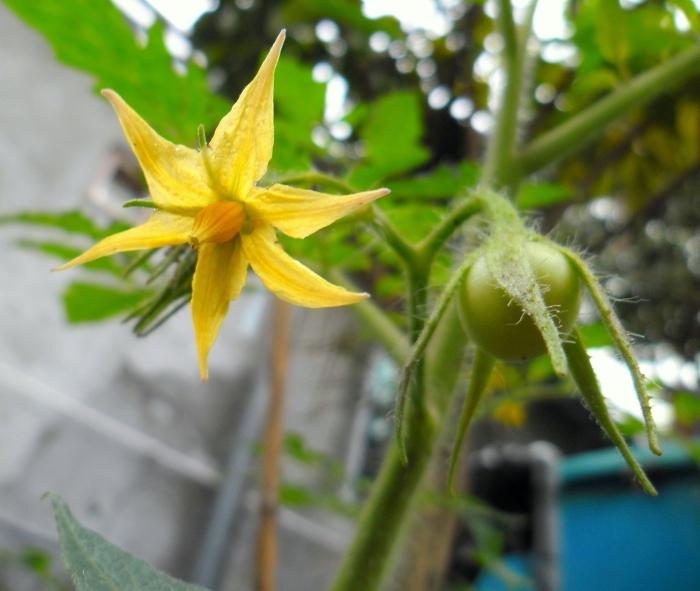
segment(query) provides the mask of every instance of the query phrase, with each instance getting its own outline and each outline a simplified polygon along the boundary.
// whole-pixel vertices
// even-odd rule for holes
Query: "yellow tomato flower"
[[[265,173],[273,150],[273,92],[274,72],[286,34],[282,30],[252,82],[246,87],[230,111],[220,122],[209,144],[198,151],[171,143],[160,136],[113,90],[101,92],[112,104],[131,147],[142,167],[151,196],[158,210],[143,224],[103,239],[78,257],[58,268],[64,269],[119,252],[190,243],[198,253],[192,285],[191,307],[201,378],[206,381],[208,375],[207,358],[232,300],[239,295],[244,284],[249,264],[266,287],[283,300],[309,308],[337,306],[355,303],[367,297],[366,293],[353,293],[330,283],[285,253],[276,240],[276,228],[291,237],[303,238],[357,209],[387,194],[387,189],[338,196],[276,184],[266,188],[254,185]]]

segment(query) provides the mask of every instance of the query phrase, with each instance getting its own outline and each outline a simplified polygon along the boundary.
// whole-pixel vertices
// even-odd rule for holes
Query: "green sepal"
[[[454,493],[454,479],[463,442],[477,408],[487,390],[488,385],[495,363],[495,359],[480,348],[476,348],[467,391],[462,408],[449,461],[448,480],[448,488],[450,493]]]
[[[569,339],[564,345],[564,350],[567,356],[570,373],[580,392],[587,406],[610,439],[620,452],[635,475],[644,491],[649,495],[656,496],[657,491],[632,453],[619,429],[610,416],[605,399],[600,389],[599,384],[591,364],[589,356],[578,331],[574,329]]]
[[[661,455],[656,428],[651,408],[650,397],[646,387],[645,379],[632,350],[628,335],[615,312],[605,291],[593,273],[580,256],[570,249],[564,247],[553,242],[549,242],[572,261],[576,271],[585,285],[612,340],[628,368],[632,376],[635,389],[642,411],[645,424],[649,448],[655,455]]]

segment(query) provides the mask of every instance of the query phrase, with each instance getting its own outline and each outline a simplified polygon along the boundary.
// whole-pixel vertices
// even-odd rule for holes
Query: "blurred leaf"
[[[623,436],[628,437],[633,437],[645,432],[645,427],[643,422],[634,416],[628,413],[624,413],[623,416],[615,421]]]
[[[596,18],[597,33],[596,40],[603,55],[607,61],[620,67],[624,66],[630,52],[629,36],[625,14],[617,1],[605,1],[597,3]]]
[[[691,0],[669,0],[669,4],[670,4],[676,7],[681,11],[688,21],[692,30],[697,31],[700,29],[700,12],[697,5]]]
[[[279,60],[275,77],[275,143],[271,168],[277,171],[305,170],[311,167],[310,155],[319,150],[311,141],[311,134],[314,127],[323,121],[326,87],[312,80],[311,67],[283,54]]]
[[[601,95],[611,91],[619,83],[619,75],[607,66],[603,66],[597,69],[587,72],[577,76],[567,94],[567,103],[574,107],[582,107],[590,103]]]
[[[67,211],[58,213],[48,212],[22,212],[0,216],[0,224],[25,224],[58,229],[68,233],[83,235],[97,240],[109,235],[130,228],[128,224],[121,222],[114,222],[105,228],[100,228],[89,218],[79,211]]]
[[[52,494],[48,496],[52,503],[57,527],[62,558],[69,573],[72,577],[78,591],[205,591],[202,587],[191,585],[177,580],[164,573],[157,570],[106,541],[95,532],[82,526],[72,515],[68,507],[57,495]]]
[[[285,435],[283,443],[285,453],[296,460],[307,465],[315,465],[321,463],[327,459],[326,455],[320,452],[311,449],[307,447],[305,440],[302,435],[295,433],[289,433]]]
[[[293,2],[285,2],[283,6],[285,22],[298,21],[311,21],[323,19],[331,19],[352,29],[368,34],[378,31],[385,31],[394,37],[402,35],[398,21],[392,17],[383,17],[376,19],[371,19],[365,16],[360,3],[352,0],[297,0]]]
[[[139,289],[129,290],[97,284],[76,282],[68,286],[63,296],[64,306],[68,321],[74,323],[93,322],[103,320],[130,309],[153,292]]]
[[[279,501],[281,505],[294,508],[316,508],[325,509],[346,516],[352,517],[356,515],[357,511],[357,506],[345,502],[335,495],[329,494],[322,494],[316,493],[307,487],[287,483],[283,483],[280,487],[279,494]]]
[[[694,462],[700,466],[700,444],[692,440],[686,439],[681,439],[680,442],[683,446]]]
[[[404,236],[410,241],[418,241],[430,232],[441,218],[444,210],[429,203],[424,203],[417,201],[413,201],[402,204],[396,204],[388,199],[387,202],[382,208],[398,230]]]
[[[606,327],[601,323],[592,323],[590,324],[578,326],[578,330],[587,349],[588,348],[596,348],[610,346],[612,345],[612,341]]]
[[[317,497],[307,488],[286,483],[284,483],[280,486],[279,493],[279,503],[285,506],[297,508],[307,508],[317,505]]]
[[[679,391],[674,393],[672,402],[678,423],[687,427],[692,426],[696,421],[700,420],[700,397],[689,392]]]
[[[50,576],[52,560],[50,554],[40,548],[28,547],[23,549],[19,557],[22,564],[35,573],[43,577]]]
[[[572,196],[570,188],[560,184],[548,183],[541,183],[523,184],[518,193],[516,200],[517,205],[521,209],[539,208],[551,206],[569,200]]]
[[[17,243],[21,248],[37,251],[50,256],[55,257],[62,261],[68,261],[80,255],[84,250],[65,245],[61,243],[48,241],[21,240]],[[124,268],[116,264],[111,257],[106,257],[89,262],[83,265],[83,268],[90,270],[107,272],[117,276],[122,276]]]
[[[450,198],[460,194],[467,188],[472,187],[476,184],[480,170],[478,165],[472,162],[464,161],[455,166],[449,165],[439,165],[426,173],[407,178],[393,180],[388,183],[388,187],[392,190],[392,199],[405,198],[419,199],[436,198]]]
[[[421,143],[423,128],[421,108],[422,98],[417,92],[397,91],[383,96],[369,106],[368,113],[359,130],[359,135],[364,144],[365,158],[350,174],[350,183],[359,187],[372,187],[384,178],[410,170],[426,162],[431,154]]]
[[[173,140],[189,145],[193,144],[198,124],[202,124],[209,128],[213,127],[229,107],[226,101],[210,92],[203,69],[190,64],[184,66],[184,75],[174,71],[172,58],[164,45],[164,27],[159,22],[150,29],[146,45],[140,45],[125,17],[109,0],[36,0],[4,0],[6,5],[28,24],[44,35],[61,62],[95,76],[97,89],[111,88],[118,92],[139,114],[161,133]]]

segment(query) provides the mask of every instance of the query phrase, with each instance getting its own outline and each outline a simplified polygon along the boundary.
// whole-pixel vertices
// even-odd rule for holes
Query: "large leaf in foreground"
[[[62,559],[78,591],[206,591],[202,587],[191,585],[177,580],[164,573],[157,570],[106,541],[95,532],[82,526],[72,515],[68,507],[57,495],[51,494],[49,497],[52,503],[59,536]]]
[[[161,133],[176,141],[189,145],[193,143],[197,126],[213,127],[230,106],[225,101],[209,91],[204,71],[195,65],[186,65],[183,76],[173,69],[173,59],[165,47],[163,25],[157,24],[151,28],[145,45],[140,44],[124,16],[109,0],[44,0],[4,0],[5,4],[23,20],[42,34],[51,46],[60,61],[94,76],[97,88],[113,88],[143,117]]]

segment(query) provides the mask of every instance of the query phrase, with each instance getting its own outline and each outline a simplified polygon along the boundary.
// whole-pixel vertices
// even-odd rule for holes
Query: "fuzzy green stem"
[[[596,137],[600,135],[607,125],[631,109],[643,106],[687,80],[700,73],[700,44],[676,55],[667,61],[640,75],[552,130],[545,133],[533,141],[514,159],[513,163],[518,175],[527,176],[563,156],[580,150]]]
[[[644,377],[632,349],[627,333],[613,308],[611,303],[604,290],[593,273],[578,255],[570,249],[556,245],[559,250],[569,258],[590,294],[601,318],[614,344],[622,357],[632,376],[635,389],[642,411],[645,424],[649,448],[655,455],[661,455],[654,418],[652,412],[649,393],[646,388]]]
[[[502,56],[505,63],[506,81],[501,100],[493,134],[489,142],[481,180],[483,186],[498,188],[509,184],[513,179],[512,163],[515,149],[523,86],[525,77],[524,73],[527,55],[527,47],[536,0],[533,1],[522,29],[519,33],[513,18],[511,0],[500,0],[497,22],[498,28],[504,40],[504,49]]]
[[[448,475],[448,489],[453,493],[454,479],[464,438],[477,408],[485,392],[495,364],[495,359],[477,347],[474,355],[468,389],[465,397],[450,457]]]
[[[405,362],[400,378],[395,404],[395,412],[396,438],[401,448],[405,447],[405,435],[404,422],[409,390],[417,367],[422,359],[434,333],[448,308],[455,293],[469,269],[478,256],[479,252],[475,251],[466,257],[460,266],[451,276],[431,314],[417,338]]]
[[[637,478],[645,492],[653,496],[658,493],[646,475],[643,469],[631,452],[624,438],[609,414],[606,403],[601,391],[587,352],[579,334],[578,330],[574,330],[569,341],[563,345],[566,353],[571,374],[588,407],[613,443],[618,449]]]
[[[374,225],[388,244],[408,267],[417,266],[417,252],[415,247],[403,238],[401,234],[395,227],[381,209],[376,206],[373,206]]]
[[[411,398],[413,403],[407,418],[407,430],[410,436],[405,447],[392,444],[371,494],[363,509],[352,545],[345,557],[331,591],[370,590],[378,589],[384,576],[389,570],[392,553],[416,489],[430,458],[436,427],[426,395],[424,365],[421,361],[417,364]],[[408,267],[408,285],[407,310],[410,320],[410,337],[413,342],[422,331],[424,310],[427,300],[427,269],[415,264]]]
[[[390,568],[390,560],[400,538],[401,529],[436,442],[438,430],[434,425],[443,423],[462,366],[455,361],[461,358],[466,339],[453,306],[448,306],[450,313],[443,316],[433,342],[419,368],[420,377],[416,382],[423,391],[415,390],[418,401],[425,402],[426,392],[430,392],[430,407],[423,404],[412,405],[406,421],[406,453],[402,454],[399,446],[394,441],[382,466],[381,472],[361,515],[352,544],[342,563],[331,591],[377,591]],[[516,75],[515,89],[511,91],[511,107],[516,113],[511,123],[506,123],[499,135],[500,148],[490,148],[485,167],[489,171],[487,175],[482,174],[482,186],[499,186],[507,183],[508,158],[502,158],[502,152],[511,156],[516,133],[520,77]],[[428,257],[417,256],[409,265],[415,273]],[[422,328],[412,325],[412,332],[417,341]],[[497,118],[512,118],[506,109],[502,109]],[[435,243],[445,241],[445,236],[441,233]],[[425,292],[428,273],[422,288]],[[409,460],[408,464],[403,464],[406,456]],[[514,76],[510,70],[507,75]]]
[[[352,544],[343,561],[330,591],[373,591],[379,588],[390,567],[393,551],[420,480],[430,458],[436,429],[425,416],[415,413],[412,423],[412,434],[407,450],[410,461],[409,465],[404,464],[401,452],[394,441],[391,446],[371,493],[363,508]]]
[[[423,240],[416,247],[420,255],[426,260],[432,261],[439,250],[450,237],[467,219],[481,211],[482,205],[482,201],[477,197],[472,195],[462,201],[443,218]]]
[[[377,480],[360,516],[355,536],[332,585],[331,591],[376,591],[391,568],[391,560],[400,539],[403,526],[407,525],[406,517],[434,448],[439,431],[429,416],[415,412],[411,420],[412,425],[411,436],[407,441],[407,454],[410,460],[406,465],[396,442],[392,443],[383,464]],[[467,339],[460,325],[455,307],[450,306],[435,334],[435,340],[426,355],[426,388],[430,393],[438,417],[444,417],[461,370],[461,364],[454,361],[460,358]]]

